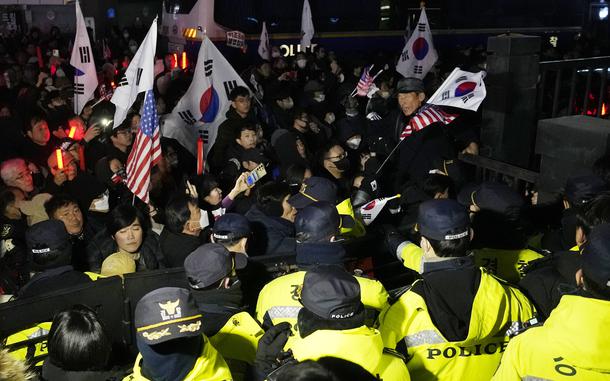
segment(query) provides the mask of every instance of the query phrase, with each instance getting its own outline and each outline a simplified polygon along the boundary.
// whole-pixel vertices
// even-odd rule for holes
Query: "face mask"
[[[346,109],[346,115],[349,117],[354,117],[358,115],[359,114],[358,110],[352,109]]]
[[[125,39],[128,39],[130,35],[128,34],[130,33],[124,33],[123,36]]]
[[[343,83],[345,78],[343,73],[340,73],[338,76],[338,81],[339,83]]]
[[[93,201],[91,210],[102,212],[106,212],[109,211],[109,195],[108,191],[107,191],[103,193],[101,197]]]
[[[331,124],[335,121],[335,117],[333,113],[330,113],[326,115],[325,120],[326,123]]]
[[[344,158],[336,162],[334,162],[334,164],[339,171],[344,172],[350,169],[350,163],[348,159],[346,158]]]
[[[207,212],[204,210],[200,209],[200,216],[199,223],[200,227],[202,230],[208,226],[209,224],[209,220]]]
[[[304,59],[298,59],[296,62],[298,67],[301,69],[304,69],[306,65],[307,61]]]
[[[382,98],[387,99],[390,97],[390,92],[388,91],[379,91],[379,94]]]
[[[313,98],[316,102],[320,102],[319,103],[324,101],[325,99],[325,94],[321,93],[323,94],[319,94],[313,97],[315,98]]]
[[[130,52],[134,54],[137,52],[138,46],[136,45],[130,45],[129,48]]]
[[[293,98],[288,98],[288,100],[284,100],[283,103],[284,107],[282,107],[286,110],[292,109],[294,107],[294,103],[292,99]]]
[[[350,138],[346,143],[348,147],[355,150],[358,149],[361,143],[362,138],[358,137],[352,137],[354,138]]]

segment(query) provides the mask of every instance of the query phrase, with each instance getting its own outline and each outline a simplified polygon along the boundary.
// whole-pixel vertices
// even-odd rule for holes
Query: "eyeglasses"
[[[343,152],[343,153],[337,156],[328,157],[324,160],[332,160],[337,159],[337,161],[341,160],[347,157],[348,155],[348,153],[347,152]]]

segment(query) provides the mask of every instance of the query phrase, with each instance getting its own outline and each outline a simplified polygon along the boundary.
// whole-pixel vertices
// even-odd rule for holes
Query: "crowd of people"
[[[67,45],[57,30],[46,36],[35,30],[18,41],[3,41],[0,59],[0,224],[0,293],[4,302],[27,300],[111,277],[182,267],[188,288],[162,287],[145,294],[137,303],[130,324],[136,335],[137,358],[118,357],[106,326],[91,303],[59,311],[47,323],[44,364],[37,371],[30,355],[5,349],[0,352],[0,379],[85,380],[357,380],[561,380],[566,379],[595,380],[610,378],[610,368],[604,328],[610,316],[610,157],[601,157],[592,168],[570,177],[557,202],[538,204],[536,191],[526,194],[503,182],[475,182],[474,171],[457,159],[459,153],[478,155],[480,114],[461,110],[452,124],[435,123],[405,136],[404,130],[442,78],[440,70],[425,80],[400,77],[390,57],[341,57],[323,47],[284,58],[274,47],[271,61],[258,60],[242,73],[248,87],[235,87],[230,94],[230,108],[207,155],[205,173],[197,175],[195,158],[174,139],[161,138],[162,159],[152,170],[148,205],[133,195],[126,185],[126,164],[140,123],[139,100],[123,123],[114,126],[104,118],[113,107],[104,97],[115,85],[134,51],[131,42],[115,48],[118,58],[99,57],[99,90],[78,116],[72,112],[72,70],[67,63]],[[161,122],[187,89],[193,70],[176,68],[170,55],[159,57],[154,89]],[[367,96],[352,96],[365,65],[374,62],[385,69]],[[365,264],[379,261],[401,265],[404,282],[396,286],[375,277],[376,269]],[[272,279],[254,262],[271,257],[297,264]],[[367,213],[381,197],[394,196],[374,219]]]

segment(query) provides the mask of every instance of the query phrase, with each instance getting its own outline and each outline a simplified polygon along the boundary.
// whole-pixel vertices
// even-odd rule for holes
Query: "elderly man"
[[[0,164],[0,176],[5,185],[18,188],[23,191],[26,195],[30,193],[34,190],[34,185],[31,171],[24,159],[18,158],[10,159],[5,161]]]
[[[412,130],[407,127],[414,116],[418,114],[426,99],[425,89],[423,81],[417,78],[404,78],[397,82],[396,92],[399,107],[382,120],[381,135],[377,138],[382,139],[391,145],[397,144],[403,139],[399,149],[394,158],[395,166],[387,166],[386,171],[396,171],[394,186],[398,187],[407,180],[423,180],[430,170],[435,168],[436,163],[445,159],[455,157],[457,150],[477,154],[478,150],[477,137],[469,127],[463,128],[456,122],[449,128],[439,122],[433,123],[420,130]]]

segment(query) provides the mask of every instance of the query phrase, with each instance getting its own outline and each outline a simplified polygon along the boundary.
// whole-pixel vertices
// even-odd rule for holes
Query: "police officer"
[[[459,196],[460,203],[469,208],[472,215],[475,242],[472,243],[475,265],[487,268],[490,273],[515,284],[524,276],[527,265],[533,261],[542,257],[539,253],[526,248],[526,237],[520,221],[523,201],[517,193],[504,184],[487,182],[482,184],[463,188]],[[399,236],[395,235],[390,238],[390,251],[395,253],[407,268],[418,272],[422,272],[422,259],[424,255],[420,247],[408,241],[400,241]]]
[[[136,341],[139,352],[134,364],[133,373],[125,378],[124,381],[167,380],[173,380],[194,381],[198,380],[215,381],[232,380],[231,373],[224,360],[207,338],[203,333],[203,318],[188,290],[174,287],[163,287],[150,292],[140,299],[135,309],[134,322],[136,330]]]
[[[184,262],[184,266],[191,293],[200,312],[206,318],[202,321],[204,334],[209,337],[212,344],[222,355],[229,365],[235,380],[242,379],[246,372],[246,364],[253,364],[255,357],[258,340],[264,333],[258,323],[244,309],[241,284],[235,270],[244,268],[247,263],[247,256],[239,254],[232,255],[226,248],[219,244],[206,244],[201,246],[188,256]]]
[[[418,227],[421,237],[421,246],[424,253],[421,279],[416,280],[387,311],[380,316],[380,328],[385,346],[396,349],[409,359],[407,366],[412,377],[419,380],[489,379],[497,367],[504,349],[508,342],[508,329],[528,321],[534,314],[534,308],[521,292],[490,274],[484,269],[476,267],[473,257],[469,253],[469,244],[471,237],[470,220],[465,208],[452,199],[426,201],[419,206]]]
[[[526,270],[526,274],[519,283],[520,287],[528,297],[535,304],[540,320],[546,319],[554,308],[556,308],[564,294],[573,294],[577,287],[575,274],[580,267],[580,250],[585,247],[592,230],[596,226],[610,222],[610,194],[601,194],[578,207],[578,212],[575,216],[575,232],[573,240],[577,243],[576,247],[569,250],[554,252],[530,263]]]
[[[285,351],[291,351],[297,361],[314,360],[328,356],[340,358],[360,365],[370,373],[382,380],[409,380],[409,374],[405,366],[402,356],[384,350],[383,342],[379,331],[364,324],[365,316],[360,289],[360,284],[352,274],[337,266],[321,266],[305,273],[300,299],[303,307],[298,314],[298,334],[290,337],[284,348]]]
[[[256,308],[256,318],[265,328],[283,322],[290,322],[295,328],[298,314],[302,306],[299,300],[299,294],[306,272],[322,265],[333,265],[342,267],[346,258],[346,253],[341,244],[337,242],[342,219],[333,205],[326,202],[316,202],[304,208],[297,216],[295,223],[297,241],[296,252],[296,260],[299,271],[276,278],[265,286],[260,292]],[[356,277],[362,290],[362,302],[371,315],[372,321],[378,312],[383,311],[388,305],[388,294],[380,282],[362,277]]]
[[[583,251],[581,268],[575,276],[581,291],[572,295],[564,295],[559,304],[542,326],[532,328],[512,340],[508,346],[493,380],[595,380],[610,379],[610,352],[607,347],[607,328],[610,324],[610,224],[602,224],[593,229],[590,235],[589,240]]]

